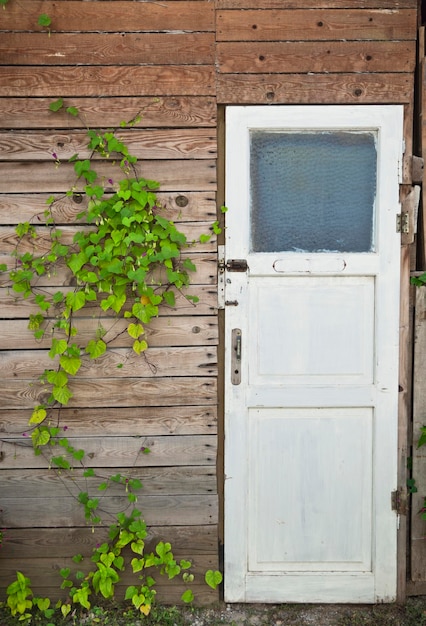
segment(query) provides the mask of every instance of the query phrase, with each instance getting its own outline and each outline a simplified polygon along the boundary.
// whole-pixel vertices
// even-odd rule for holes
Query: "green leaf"
[[[63,100],[64,99],[60,98],[59,99],[49,104],[49,110],[56,112],[60,110],[63,106]]]
[[[62,368],[69,374],[74,376],[79,370],[81,366],[82,362],[80,358],[66,355],[61,355],[59,362]]]
[[[57,467],[61,469],[65,469],[66,470],[71,468],[71,465],[69,461],[63,456],[59,456],[55,457],[51,457],[51,463]]]
[[[94,359],[98,358],[105,353],[107,347],[105,343],[101,338],[97,340],[91,340],[87,343],[86,351],[90,356],[93,360]]]
[[[85,470],[83,474],[84,477],[91,477],[95,476],[95,472],[94,472],[93,468],[89,468]]]
[[[63,405],[66,405],[72,396],[73,395],[67,386],[62,386],[64,387],[54,387],[52,391],[52,395],[54,399],[58,402]]]
[[[170,306],[173,307],[175,306],[175,295],[173,291],[165,291],[163,294],[164,301]]]
[[[135,353],[139,355],[143,352],[148,348],[148,343],[144,340],[140,341],[136,339],[134,342],[132,347]]]
[[[186,258],[183,263],[182,266],[187,270],[192,271],[196,271],[196,267],[194,263],[188,258]]]
[[[77,291],[75,292],[69,292],[66,296],[66,303],[70,308],[74,313],[82,308],[83,308],[86,302],[86,296],[84,291]]]
[[[49,352],[49,357],[53,359],[56,355],[60,355],[64,353],[66,351],[68,344],[66,340],[64,339],[58,340],[54,338],[52,338],[52,343],[51,348]]]
[[[426,444],[426,428],[424,425],[421,429],[421,434],[417,444],[417,448],[419,448]]]
[[[44,421],[45,417],[46,418],[47,414],[46,410],[43,407],[39,406],[34,409],[31,417],[29,421],[29,424],[39,424]]]
[[[47,429],[43,429],[35,428],[31,435],[34,447],[37,447],[47,445],[47,444],[50,440],[50,434]]]
[[[46,378],[49,383],[58,387],[64,387],[68,382],[68,377],[66,373],[60,370],[59,371],[51,370],[46,370],[45,372]]]
[[[136,573],[141,571],[144,567],[144,559],[140,559],[134,558],[131,560],[131,564],[133,573]]]
[[[132,542],[131,544],[131,548],[134,553],[138,554],[143,555],[144,549],[144,544],[143,540],[139,540],[135,542]]]
[[[67,113],[75,117],[76,117],[79,115],[79,111],[75,106],[71,106],[66,109],[66,111]]]
[[[49,608],[50,604],[50,600],[47,598],[37,598],[37,599],[36,603],[39,610],[41,611],[45,611]]]
[[[47,27],[51,25],[51,18],[46,14],[41,14],[38,19],[38,25]]]
[[[84,450],[80,449],[73,452],[73,458],[78,461],[80,461],[84,458],[85,454]]]
[[[144,327],[140,324],[130,323],[127,329],[127,331],[131,338],[137,339],[140,335],[144,334]]]
[[[194,598],[194,594],[193,594],[192,590],[188,589],[182,594],[181,599],[184,603],[189,603],[193,602]]]
[[[61,577],[65,579],[68,578],[71,572],[70,568],[62,568],[61,567],[60,572]]]
[[[205,574],[205,581],[212,589],[216,589],[219,584],[221,583],[223,578],[221,572],[219,571],[208,570]]]
[[[85,252],[79,252],[81,253],[71,255],[71,256],[68,262],[68,266],[74,274],[77,274],[80,269],[84,266],[88,259],[84,253]]]

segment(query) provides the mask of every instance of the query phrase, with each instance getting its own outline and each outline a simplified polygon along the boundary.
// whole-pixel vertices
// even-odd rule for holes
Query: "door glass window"
[[[327,131],[315,132],[292,132],[252,130],[250,134],[251,252],[374,252],[374,211],[377,170],[376,136],[374,132]]]

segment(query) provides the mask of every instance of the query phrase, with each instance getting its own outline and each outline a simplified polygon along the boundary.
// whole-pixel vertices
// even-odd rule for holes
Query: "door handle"
[[[233,329],[231,338],[232,342],[231,361],[231,383],[234,385],[239,385],[241,382],[241,370],[242,348],[242,333],[240,329]]]

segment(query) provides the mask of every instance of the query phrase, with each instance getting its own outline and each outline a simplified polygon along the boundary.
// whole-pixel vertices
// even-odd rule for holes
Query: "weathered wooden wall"
[[[9,263],[16,242],[14,224],[31,219],[43,231],[45,200],[52,193],[59,194],[69,188],[75,177],[67,159],[75,153],[84,156],[84,127],[79,120],[49,112],[48,103],[60,96],[79,109],[89,128],[116,126],[142,112],[142,124],[123,134],[133,154],[139,157],[140,175],[161,181],[161,197],[169,215],[192,240],[207,232],[216,215],[216,105],[214,95],[214,5],[206,0],[159,3],[122,1],[11,2],[0,13],[0,112],[0,194],[0,235],[1,261]],[[121,471],[141,479],[144,485],[138,502],[155,538],[170,540],[178,557],[192,557],[197,577],[193,587],[199,602],[213,601],[217,596],[202,583],[205,570],[218,567],[216,462],[217,396],[216,244],[214,239],[187,252],[197,265],[191,292],[201,298],[196,308],[181,296],[175,310],[165,309],[150,327],[147,358],[132,356],[127,339],[110,317],[101,319],[114,349],[82,370],[72,387],[74,396],[60,417],[71,443],[86,450],[92,458],[89,464],[108,475]],[[27,317],[33,310],[30,301],[17,300],[6,288],[0,289],[0,389],[0,419],[2,440],[0,526],[8,528],[0,572],[0,587],[9,584],[16,569],[25,569],[38,593],[56,595],[60,584],[59,568],[70,565],[70,556],[86,552],[105,535],[105,529],[93,535],[73,497],[78,491],[78,470],[72,480],[57,477],[31,449],[23,436],[32,406],[42,392],[31,384],[48,363],[47,342],[36,343],[27,329]],[[55,210],[57,222],[70,237],[74,231],[73,222],[82,205],[66,197]],[[159,598],[176,603],[183,589],[159,578]],[[117,512],[124,503],[109,489],[101,506]],[[77,322],[82,339],[98,324],[94,319],[82,317]],[[36,25],[40,13],[47,13],[52,20],[50,37]],[[47,282],[49,290],[68,285],[69,276],[65,273]],[[51,153],[56,153],[63,163],[55,170]],[[151,448],[151,455],[137,454],[142,446]]]
[[[205,231],[216,217],[216,190],[222,167],[217,167],[217,128],[221,155],[224,138],[217,121],[217,106],[234,104],[397,103],[405,105],[407,156],[411,155],[417,0],[166,0],[159,2],[123,0],[18,0],[10,0],[0,18],[0,262],[9,262],[15,244],[14,225],[32,218],[41,230],[46,197],[65,191],[73,180],[72,167],[64,161],[81,150],[84,127],[77,119],[47,111],[50,102],[59,97],[78,107],[89,127],[114,126],[142,110],[142,124],[126,133],[126,139],[140,159],[140,173],[161,181],[161,193],[168,212],[192,238]],[[69,438],[84,439],[84,447],[93,454],[93,467],[115,470],[132,468],[140,445],[150,446],[151,455],[138,455],[132,473],[145,483],[140,503],[154,536],[172,540],[179,555],[192,557],[198,573],[218,565],[218,506],[216,461],[218,404],[217,381],[218,316],[216,306],[216,243],[214,239],[188,252],[198,267],[191,292],[201,296],[196,308],[180,299],[175,310],[164,310],[149,330],[148,362],[128,355],[126,339],[120,335],[113,343],[115,349],[95,366],[84,368],[74,384],[75,396],[62,414]],[[22,435],[38,391],[29,385],[46,362],[46,345],[35,343],[26,329],[31,302],[15,300],[7,289],[0,289],[0,422],[2,445],[0,485],[0,526],[8,527],[8,539],[1,554],[0,587],[7,585],[17,567],[36,580],[35,591],[46,594],[57,587],[57,569],[69,564],[69,557],[90,547],[94,537],[67,491],[33,454]],[[57,208],[57,221],[72,235],[75,217],[82,207],[68,197]],[[36,23],[41,12],[52,17],[50,37]],[[198,585],[198,602],[214,601],[218,595]],[[167,584],[161,597],[176,602],[180,590]],[[83,336],[95,322],[83,317],[78,323]],[[57,275],[57,284],[70,289],[68,275]],[[408,159],[403,173],[407,189],[411,183]],[[52,152],[65,162],[57,169],[53,165]],[[182,195],[189,201],[183,209],[178,206]],[[102,322],[106,328],[114,322],[106,317]]]

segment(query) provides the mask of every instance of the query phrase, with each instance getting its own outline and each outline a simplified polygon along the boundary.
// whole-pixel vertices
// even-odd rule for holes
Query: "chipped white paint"
[[[396,488],[399,273],[399,237],[395,230],[395,215],[399,212],[398,175],[402,141],[402,106],[357,106],[231,107],[227,109],[226,192],[226,259],[247,259],[249,271],[225,273],[226,308],[225,425],[225,600],[231,602],[372,602],[396,599],[396,550],[397,518],[391,507],[391,491]],[[249,243],[249,132],[251,128],[303,130],[357,130],[377,133],[378,158],[374,253],[251,253]],[[241,329],[241,384],[232,384],[234,348],[229,342],[233,329]]]

